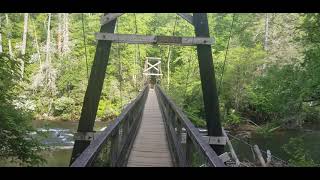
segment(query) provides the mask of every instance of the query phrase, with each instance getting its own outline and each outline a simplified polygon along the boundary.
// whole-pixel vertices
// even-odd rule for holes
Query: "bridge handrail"
[[[115,121],[96,137],[84,151],[75,160],[71,165],[71,167],[81,167],[94,166],[94,162],[95,162],[104,145],[111,139],[113,147],[109,148],[114,152],[109,152],[111,160],[111,166],[120,166],[126,163],[126,159],[129,151],[130,151],[130,146],[134,139],[141,119],[142,113],[144,106],[148,93],[149,88],[147,84],[137,97],[137,98],[130,103],[121,113],[116,119]],[[119,144],[120,128],[122,128],[121,137],[120,138],[122,142],[122,147],[118,148]],[[127,131],[127,134],[124,134],[127,137],[123,137],[123,131]]]
[[[173,156],[174,163],[178,166],[191,166],[192,158],[191,145],[195,146],[199,150],[201,155],[206,159],[206,163],[208,166],[221,167],[225,167],[225,165],[222,161],[210,146],[209,144],[204,141],[201,135],[198,130],[188,118],[163,91],[159,85],[156,85],[156,93],[158,94],[158,98],[164,119],[165,119],[167,135],[170,135],[169,142],[169,146],[171,153]],[[182,126],[185,128],[187,133],[186,136],[186,145],[185,152],[183,152],[183,147],[181,141],[182,140],[181,136],[182,132],[181,133]]]

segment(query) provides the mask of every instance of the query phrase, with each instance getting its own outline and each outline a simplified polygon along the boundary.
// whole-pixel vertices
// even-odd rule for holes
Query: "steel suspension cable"
[[[169,91],[170,81],[170,66],[171,50],[171,45],[169,45],[168,50],[167,61],[168,59],[167,68],[167,87]],[[178,19],[178,15],[176,15],[175,21],[173,29],[172,36],[174,36],[175,32]]]
[[[185,88],[183,99],[184,97],[184,102],[181,104],[184,105],[185,104],[187,93],[187,86],[189,81],[190,71],[192,57],[192,53],[190,53],[190,55],[188,59],[188,71],[186,81],[185,86],[184,90]]]
[[[224,73],[225,67],[226,62],[228,53],[229,45],[232,34],[233,26],[234,25],[235,13],[233,13],[232,21],[230,31],[228,40],[226,49],[224,61],[222,69],[222,73],[220,79],[219,87],[218,89],[218,93],[220,93],[220,91],[222,84],[223,77]]]
[[[142,62],[140,58],[141,57],[140,54],[140,48],[139,44],[136,44],[136,51],[138,48],[138,58],[137,58],[139,61],[140,66],[141,70],[141,79],[143,77],[142,72],[143,74]],[[134,13],[134,17],[135,29],[135,34],[138,34],[138,30],[137,23],[136,13]],[[142,80],[141,82],[143,83]]]
[[[84,21],[84,15],[82,12],[82,25],[83,39],[85,51],[85,55],[86,67],[87,75],[87,79],[89,79],[89,75],[88,64],[87,55],[86,40],[85,28]]]
[[[121,56],[120,47],[120,43],[118,43],[117,50],[119,62],[118,66],[119,65],[118,69],[119,67],[119,71],[118,73],[120,81],[119,80],[120,88],[119,86],[120,93],[120,97],[121,109],[123,105],[122,92],[122,78],[123,80],[122,73],[122,69]],[[116,28],[118,34],[119,32],[119,18],[118,18],[116,24]]]
[[[85,29],[84,20],[84,15],[82,12],[82,24],[83,38],[85,51],[85,55],[86,65],[87,75],[87,79],[89,79],[89,74],[88,65],[87,54],[86,39]]]

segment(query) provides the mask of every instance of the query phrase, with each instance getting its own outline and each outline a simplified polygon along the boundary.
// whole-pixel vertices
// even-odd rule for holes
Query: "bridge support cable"
[[[228,53],[230,40],[232,35],[233,26],[234,24],[235,14],[234,12],[232,19],[231,27],[230,30],[229,37],[227,42],[227,46],[226,48],[224,60],[223,64],[222,71],[220,78],[220,81],[218,89],[218,92],[219,94],[222,86],[223,77],[226,63]]]
[[[187,91],[187,86],[189,82],[190,75],[190,71],[192,58],[192,54],[191,52],[188,60],[188,70],[185,84],[184,91],[184,96],[183,94],[184,102],[183,100],[182,105],[183,107],[186,103]]]
[[[170,69],[171,53],[171,45],[169,45],[168,48],[167,63],[167,88],[169,91],[170,87]],[[178,17],[176,14],[175,22],[173,28],[172,36],[174,36],[175,32],[178,19]]]
[[[140,82],[142,78],[143,79],[142,72],[143,74],[142,63],[140,56],[140,49],[139,44],[134,45],[136,46],[135,51],[135,62],[134,69],[136,74],[135,75],[136,78],[138,73],[136,66],[137,66],[136,64],[137,60],[139,62],[139,66],[141,69],[140,68],[141,73],[139,74],[141,75],[140,79],[141,77]],[[133,34],[138,34],[138,30],[137,23],[136,13],[134,13],[134,17],[135,29],[135,33]],[[135,86],[136,90],[138,90],[137,85],[137,80],[135,80]],[[141,88],[144,84],[142,80]]]
[[[118,64],[118,73],[119,79],[118,77],[119,83],[120,99],[120,106],[122,110],[123,107],[123,101],[122,94],[123,96],[122,87],[123,80],[122,71],[122,64],[121,59],[120,44],[121,43],[117,44],[117,48]],[[119,34],[119,17],[116,23],[116,30]]]
[[[98,41],[89,79],[86,92],[84,98],[83,105],[80,118],[77,132],[84,134],[89,132],[93,132],[93,129],[99,102],[104,80],[105,78],[110,52],[111,46],[111,41]],[[86,147],[90,144],[90,140],[86,139],[78,138],[80,139],[75,139],[75,142],[70,163],[71,164],[74,160],[77,157],[81,154]],[[100,30],[101,33],[105,32],[109,33],[113,33],[115,29],[116,19],[115,19],[102,26]]]
[[[83,39],[85,51],[85,56],[86,66],[87,80],[89,80],[89,74],[88,65],[87,54],[86,39],[85,26],[84,19],[84,15],[83,12],[81,18],[82,21],[82,25]]]
[[[219,103],[217,90],[216,83],[214,66],[213,62],[211,45],[198,44],[197,47],[198,60],[199,64],[201,81],[203,96],[204,106],[206,117],[207,122],[208,136],[223,136],[221,124],[220,120]],[[193,22],[194,24],[196,37],[210,37],[209,32],[208,21],[206,13],[193,13]],[[224,145],[211,145],[215,152],[219,155],[224,152]]]

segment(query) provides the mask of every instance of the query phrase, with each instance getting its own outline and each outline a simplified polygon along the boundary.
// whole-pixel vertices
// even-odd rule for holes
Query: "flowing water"
[[[320,145],[320,127],[312,126],[306,127],[313,131],[292,130],[288,130],[284,131],[276,132],[267,137],[257,134],[252,134],[251,139],[246,142],[253,145],[257,144],[262,151],[270,150],[273,155],[287,161],[289,157],[282,148],[284,144],[289,142],[290,138],[295,137],[303,136],[305,149],[307,149],[313,160],[319,165],[320,159],[320,151],[319,153]],[[50,131],[51,136],[43,141],[44,144],[50,145],[55,148],[51,152],[47,152],[47,154],[50,154],[46,156],[47,162],[47,166],[68,166],[72,150],[73,144],[73,135],[76,130],[78,123],[76,122],[62,122],[64,121],[56,122],[50,122],[36,121],[34,123],[35,127],[41,128],[45,128]],[[252,160],[252,152],[248,145],[236,139],[230,138],[238,156],[241,160],[247,159]],[[95,129],[97,131],[101,130],[101,128],[106,127],[106,123],[100,122],[96,122]]]
[[[78,126],[78,122],[64,121],[33,121],[33,126],[39,131],[43,131],[48,132],[47,137],[42,139],[41,143],[52,148],[44,153],[44,156],[47,162],[46,166],[55,166],[53,167],[62,166],[69,166],[69,162],[71,157],[73,145],[74,145],[74,135],[76,132]],[[103,129],[107,126],[107,122],[96,121],[94,131],[99,131]]]
[[[51,148],[48,150],[42,153],[47,162],[45,166],[56,167],[68,167],[70,159],[74,142],[73,138],[78,126],[78,122],[66,121],[33,121],[33,126],[40,132],[45,132],[46,136],[41,138],[41,143]],[[284,144],[288,143],[290,138],[295,137],[303,136],[305,147],[309,152],[313,160],[318,164],[320,163],[320,151],[319,153],[320,145],[320,133],[319,128],[313,127],[312,131],[306,131],[290,130],[273,133],[270,137],[264,137],[260,135],[256,134],[252,134],[251,139],[246,142],[253,145],[256,144],[261,148],[259,149],[266,151],[267,149],[271,150],[272,155],[274,155],[281,158],[281,159],[288,160],[289,158],[282,148]],[[252,159],[252,152],[249,146],[244,143],[240,141],[230,137],[235,150],[241,160],[246,159]],[[103,129],[107,126],[107,122],[99,122],[101,121],[95,123],[94,131],[99,131]],[[15,166],[7,163],[7,164],[0,163],[0,166]],[[35,132],[31,133],[35,136],[40,136]]]
[[[264,151],[262,156],[266,156],[266,151],[269,150],[271,151],[271,154],[282,159],[283,160],[288,161],[291,157],[284,151],[283,146],[289,142],[291,137],[292,138],[302,137],[304,150],[309,154],[312,159],[316,164],[320,164],[320,125],[307,125],[301,130],[291,130],[277,131],[266,137],[258,134],[252,134],[251,138],[246,140],[244,139],[239,140],[231,137],[230,138],[236,152],[240,160],[245,160],[253,161],[253,152],[251,148],[246,143],[253,145],[257,144],[261,150]]]

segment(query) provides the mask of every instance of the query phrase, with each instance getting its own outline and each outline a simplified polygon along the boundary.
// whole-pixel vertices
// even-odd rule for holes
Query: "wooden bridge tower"
[[[144,69],[143,72],[144,82],[145,82],[152,85],[152,86],[158,82],[161,78],[163,74],[162,75],[161,66],[161,58],[155,57],[147,57],[145,61]]]
[[[95,55],[87,88],[85,95],[80,119],[76,136],[71,160],[70,164],[84,151],[94,137],[93,129],[101,93],[109,59],[111,44],[112,42],[121,43],[146,44],[162,44],[189,45],[195,45],[197,48],[198,59],[201,79],[204,105],[206,116],[208,135],[209,136],[218,138],[223,136],[220,120],[219,105],[214,68],[213,62],[211,45],[213,44],[213,40],[209,35],[209,31],[207,15],[206,13],[193,13],[193,15],[186,13],[179,13],[177,14],[194,26],[196,37],[153,36],[120,34],[114,34],[115,26],[117,17],[121,16],[124,13],[107,13],[102,17],[101,22],[102,25],[99,33],[96,34],[96,39],[98,40]],[[211,145],[215,152],[219,155],[224,152],[224,145]]]

